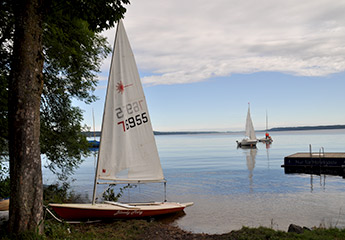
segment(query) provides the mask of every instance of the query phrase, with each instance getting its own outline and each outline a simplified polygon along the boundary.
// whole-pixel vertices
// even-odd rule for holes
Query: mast
[[[93,124],[93,128],[94,136],[94,141],[96,141],[95,128],[95,124],[94,111],[92,107]]]
[[[266,132],[268,132],[268,120],[267,109],[266,112]]]
[[[99,159],[100,153],[102,146],[102,135],[101,133],[99,150],[97,157],[97,162],[95,174],[94,184],[93,193],[92,204],[94,205],[96,201],[97,184],[99,168],[100,162],[99,164]],[[111,75],[110,73],[113,65],[114,58],[112,57],[109,74],[108,78],[107,91],[104,105],[104,109],[106,109],[107,102],[108,96],[108,91],[110,83],[110,79]],[[114,43],[114,47],[113,49],[112,56],[114,56],[115,49],[117,36],[118,34],[119,26],[118,26],[117,26]],[[101,132],[102,134],[103,132],[105,111],[103,111],[103,116],[102,121]],[[121,20],[121,18],[118,23],[119,24]]]

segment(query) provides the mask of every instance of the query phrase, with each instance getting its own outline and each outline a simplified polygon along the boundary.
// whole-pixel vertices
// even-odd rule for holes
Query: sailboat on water
[[[267,110],[266,112],[266,130],[265,137],[258,140],[259,142],[268,143],[266,144],[270,144],[274,141],[273,140],[269,134],[268,131],[268,119]]]
[[[86,204],[48,204],[61,218],[68,220],[114,219],[121,218],[133,218],[160,215],[181,211],[186,207],[193,205],[193,203],[160,202],[138,203],[128,203],[110,202],[96,203],[97,184],[110,184],[129,183],[136,184],[158,182],[166,182],[163,173],[155,141],[144,94],[134,57],[122,22],[120,19],[117,28],[113,54],[110,71],[102,125],[101,138],[95,177],[92,203]]]
[[[248,109],[246,121],[245,132],[246,137],[240,141],[236,141],[239,148],[240,147],[256,147],[257,141],[257,140],[254,128],[251,117],[250,110],[250,105],[248,102]]]
[[[92,140],[90,140],[88,141],[90,145],[91,145],[89,149],[92,151],[98,151],[100,143],[100,142],[96,140],[95,124],[94,112],[92,108],[93,125],[93,135],[94,139]]]

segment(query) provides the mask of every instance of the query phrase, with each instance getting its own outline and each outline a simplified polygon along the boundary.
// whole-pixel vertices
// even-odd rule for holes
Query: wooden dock
[[[284,158],[284,165],[280,166],[285,168],[285,173],[321,173],[335,175],[339,175],[344,176],[345,172],[345,153],[295,153]]]
[[[340,167],[345,166],[345,153],[295,153],[284,158],[284,163],[283,167],[290,167],[297,166],[295,167],[308,166],[329,167]]]

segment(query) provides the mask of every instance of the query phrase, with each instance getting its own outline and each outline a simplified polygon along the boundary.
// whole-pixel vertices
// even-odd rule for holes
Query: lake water
[[[244,136],[237,134],[160,135],[155,137],[164,174],[168,182],[166,195],[168,201],[188,202],[193,201],[195,205],[185,209],[185,215],[174,220],[174,224],[183,229],[198,233],[223,233],[239,229],[243,226],[255,227],[264,226],[286,231],[290,223],[308,227],[321,226],[345,227],[345,181],[341,176],[298,174],[286,174],[281,166],[284,162],[284,157],[297,152],[309,152],[310,143],[314,152],[318,152],[322,146],[326,152],[345,152],[345,130],[319,130],[317,131],[270,132],[274,141],[268,149],[264,143],[258,143],[256,150],[237,148],[236,140],[240,140]],[[72,184],[74,190],[79,193],[86,194],[91,198],[92,194],[95,165],[95,157],[88,157],[73,176],[76,180]],[[163,184],[146,184],[124,191],[121,201],[147,201],[164,200],[164,189]],[[54,177],[47,170],[43,170],[44,183],[50,183],[54,181]],[[263,137],[265,133],[257,133],[258,138]]]

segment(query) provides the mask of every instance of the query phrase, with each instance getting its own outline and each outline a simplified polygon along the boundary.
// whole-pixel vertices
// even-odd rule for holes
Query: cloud
[[[124,22],[136,59],[139,69],[146,73],[142,80],[146,84],[152,85],[163,84],[178,84],[204,81],[212,77],[229,76],[234,73],[248,73],[266,71],[275,71],[304,76],[323,76],[345,70],[345,2],[337,0],[268,0],[264,1],[250,0],[239,1],[235,0],[190,0],[186,1],[178,0],[168,1],[154,0],[132,2],[127,11]],[[104,35],[110,36],[110,42],[112,45],[115,31],[111,30]]]

